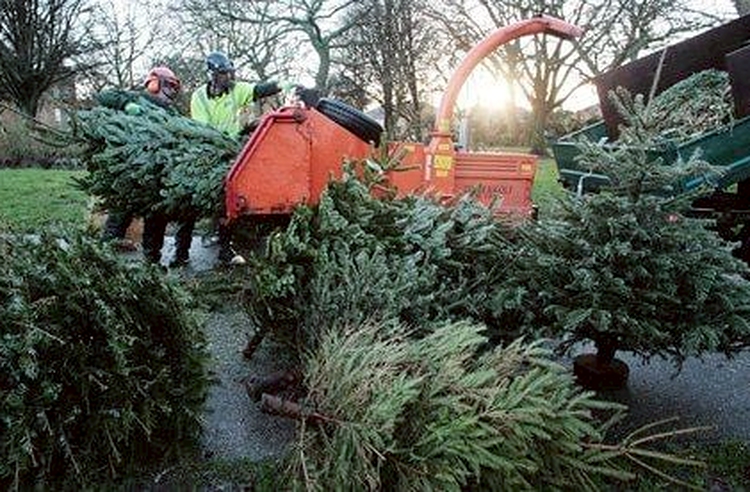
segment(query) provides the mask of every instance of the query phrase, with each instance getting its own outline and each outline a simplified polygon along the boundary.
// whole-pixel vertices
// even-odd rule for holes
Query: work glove
[[[138,104],[133,102],[130,102],[125,105],[124,110],[127,114],[131,115],[136,116],[143,114],[144,110],[142,106]]]
[[[286,98],[289,99],[291,98],[303,102],[306,107],[316,107],[320,98],[319,90],[307,88],[300,84],[285,81],[278,84]]]
[[[294,94],[298,99],[304,103],[306,107],[311,108],[316,108],[320,99],[320,94],[318,90],[313,88],[307,88],[301,85],[296,85],[294,89]]]
[[[253,133],[258,126],[262,118],[253,118],[253,119],[245,123],[242,127],[240,131],[240,136],[247,136]]]

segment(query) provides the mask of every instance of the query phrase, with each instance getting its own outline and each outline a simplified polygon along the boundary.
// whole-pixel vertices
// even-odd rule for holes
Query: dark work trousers
[[[235,255],[233,247],[233,227],[229,224],[227,219],[226,198],[223,192],[220,200],[221,206],[217,214],[214,218],[214,224],[216,225],[218,240],[218,244],[219,248],[218,257],[219,262],[228,264]]]
[[[132,215],[126,213],[115,211],[109,211],[103,229],[102,239],[106,241],[121,239],[124,239],[128,228],[133,219]]]
[[[175,256],[174,260],[179,263],[185,263],[188,261],[190,248],[192,241],[192,237],[196,221],[196,217],[192,217],[183,220],[178,223],[178,227],[175,236]]]
[[[158,264],[161,259],[161,250],[163,246],[166,228],[169,221],[167,216],[159,213],[154,213],[144,217],[144,226],[142,244],[144,256],[147,262]]]
[[[147,216],[144,220],[143,243],[143,250],[146,260],[152,263],[159,263],[161,259],[161,251],[163,247],[166,230],[167,226],[170,222],[169,217],[158,213]],[[196,220],[195,218],[189,218],[184,220],[179,223],[175,236],[175,256],[174,260],[179,263],[185,263],[188,261],[193,232]]]
[[[235,255],[232,245],[233,238],[232,229],[226,222],[226,220],[223,216],[218,222],[218,241],[219,249],[218,258],[221,263],[229,263]]]

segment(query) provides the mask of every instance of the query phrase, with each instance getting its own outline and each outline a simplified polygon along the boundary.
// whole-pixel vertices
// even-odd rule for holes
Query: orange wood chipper
[[[246,216],[290,215],[295,206],[302,204],[315,205],[330,179],[340,177],[344,160],[365,158],[372,155],[382,132],[382,127],[363,113],[339,101],[323,98],[313,107],[291,105],[266,113],[234,162],[225,182],[227,219],[231,221]],[[539,16],[507,26],[496,31],[471,50],[453,75],[443,96],[429,144],[394,142],[388,144],[389,151],[401,151],[407,171],[391,172],[388,177],[400,194],[420,192],[433,193],[441,199],[450,199],[470,190],[477,191],[479,200],[488,205],[496,199],[499,203],[498,213],[526,217],[532,214],[531,190],[537,165],[537,156],[518,153],[482,153],[457,150],[452,138],[451,127],[454,106],[461,88],[471,72],[482,59],[501,45],[522,36],[543,33],[569,39],[581,35],[581,29],[554,17]]]

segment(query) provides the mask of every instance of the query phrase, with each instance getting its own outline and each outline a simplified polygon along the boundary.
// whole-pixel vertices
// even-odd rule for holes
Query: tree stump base
[[[301,372],[297,370],[283,370],[271,374],[265,377],[249,377],[243,380],[249,397],[254,401],[259,401],[264,393],[273,394],[273,395],[288,390],[295,389],[302,384],[303,376]]]
[[[582,354],[575,358],[573,364],[575,376],[578,384],[589,390],[615,390],[624,388],[626,386],[629,374],[629,369],[626,363],[616,358],[608,363],[602,363],[595,354]]]

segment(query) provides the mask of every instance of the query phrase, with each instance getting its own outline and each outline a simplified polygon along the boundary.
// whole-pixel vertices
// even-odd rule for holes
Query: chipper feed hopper
[[[329,179],[340,177],[345,159],[363,159],[371,155],[380,142],[382,128],[378,123],[359,111],[339,101],[323,98],[315,107],[287,106],[266,114],[239,154],[226,179],[226,208],[228,221],[248,216],[277,216],[290,214],[298,204],[316,204]],[[429,144],[402,142],[388,142],[389,151],[404,153],[403,163],[408,170],[390,173],[388,177],[400,194],[418,193],[433,193],[441,199],[450,199],[470,190],[478,191],[478,198],[486,204],[499,199],[499,213],[525,217],[532,213],[531,190],[537,163],[536,156],[517,153],[480,153],[457,150],[452,138],[451,125],[453,110],[460,90],[470,73],[483,58],[501,45],[522,36],[544,33],[564,38],[573,38],[581,33],[577,27],[555,18],[540,16],[507,26],[496,31],[471,50],[450,80],[441,102]]]
[[[609,182],[608,177],[583,168],[577,159],[579,152],[579,142],[583,139],[605,145],[617,146],[618,127],[622,121],[608,94],[617,87],[623,87],[633,94],[650,94],[654,83],[656,87],[653,94],[657,95],[677,83],[704,70],[712,69],[724,71],[728,76],[734,108],[734,120],[727,125],[699,134],[688,140],[671,142],[647,150],[650,156],[669,164],[681,159],[686,160],[697,151],[707,161],[724,169],[714,189],[693,201],[690,214],[717,218],[719,233],[727,239],[739,241],[741,245],[736,251],[737,255],[750,262],[750,44],[750,16],[749,14],[600,75],[595,81],[603,117],[601,121],[562,138],[552,146],[563,186],[579,193],[596,190]],[[676,183],[675,189],[689,192],[706,183],[701,178],[683,183]]]

